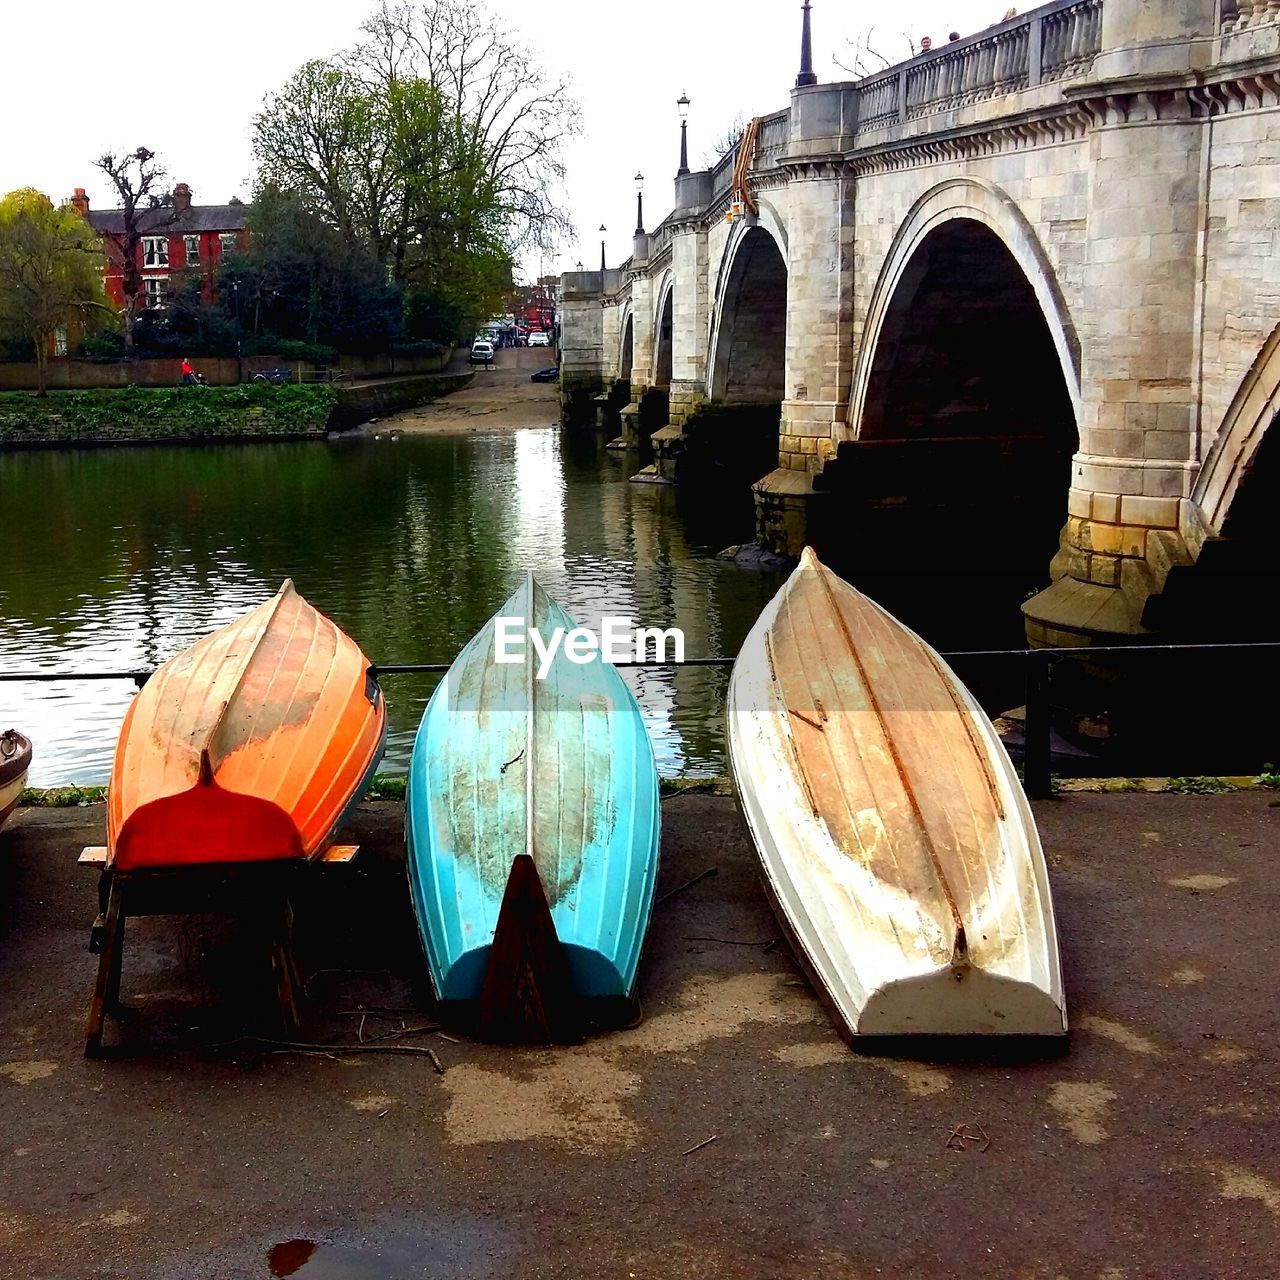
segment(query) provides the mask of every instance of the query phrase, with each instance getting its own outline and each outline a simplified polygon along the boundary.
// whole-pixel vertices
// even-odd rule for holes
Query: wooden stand
[[[119,871],[109,868],[107,849],[94,847],[83,850],[79,864],[100,869],[100,914],[91,932],[90,949],[100,955],[97,977],[89,1009],[86,1031],[85,1056],[100,1055],[106,1015],[119,1016],[125,922],[129,916],[178,915],[212,912],[256,919],[267,940],[284,1034],[289,1038],[297,1035],[300,1019],[297,993],[301,986],[292,944],[292,911],[289,894],[296,876],[309,864],[292,860],[185,866]],[[353,846],[333,846],[320,860],[327,863],[348,863],[358,850]]]
[[[580,1018],[564,951],[559,941],[534,859],[522,853],[512,863],[491,947],[478,1006],[478,1032],[483,1038],[499,1042],[542,1043],[570,1043],[581,1037]]]

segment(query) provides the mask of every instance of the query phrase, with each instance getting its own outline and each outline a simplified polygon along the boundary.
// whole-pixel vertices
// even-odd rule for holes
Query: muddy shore
[[[306,1280],[426,1277],[1071,1277],[1272,1277],[1280,1246],[1280,1164],[1276,974],[1280,956],[1275,795],[1262,791],[1217,796],[1076,794],[1035,805],[1051,866],[1073,1031],[1067,1056],[959,1061],[859,1057],[838,1039],[788,953],[759,888],[753,853],[731,799],[689,794],[665,800],[661,894],[714,866],[718,870],[657,909],[641,980],[644,1020],[565,1049],[527,1050],[480,1046],[455,1029],[407,1034],[434,1024],[405,886],[400,805],[367,803],[351,831],[364,848],[353,866],[320,871],[296,903],[298,947],[310,990],[309,1044],[354,1046],[381,1036],[372,1052],[278,1051],[237,1037],[274,1033],[261,955],[221,919],[130,921],[123,982],[132,1016],[109,1034],[119,1056],[92,1062],[81,1057],[83,1017],[96,961],[85,948],[96,903],[94,876],[74,865],[80,846],[103,840],[103,809],[21,810],[0,838],[0,1256],[13,1277],[195,1280],[296,1275]],[[377,1052],[376,1046],[432,1047],[444,1074],[424,1055]]]
[[[411,434],[449,434],[505,431],[528,427],[546,427],[559,425],[558,383],[531,383],[530,374],[556,364],[555,350],[543,348],[514,348],[497,351],[494,366],[468,365],[466,349],[459,352],[450,366],[450,371],[473,369],[475,376],[470,385],[439,399],[366,425],[361,430],[370,435]]]

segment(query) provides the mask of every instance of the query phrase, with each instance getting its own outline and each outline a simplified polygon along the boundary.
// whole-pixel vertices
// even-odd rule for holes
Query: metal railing
[[[1059,0],[1032,12],[920,56],[859,82],[859,132],[877,129],[1080,74],[1085,71],[1100,48],[1103,0]]]
[[[1025,791],[1032,798],[1047,798],[1054,793],[1053,743],[1054,673],[1070,663],[1108,663],[1115,669],[1136,661],[1177,660],[1208,656],[1242,659],[1248,655],[1280,660],[1280,641],[1203,644],[1098,646],[1094,647],[949,651],[941,655],[967,685],[976,683],[974,677],[995,663],[1018,668],[1025,709],[1024,741],[1021,752]],[[150,670],[87,672],[0,672],[0,683],[29,683],[131,681],[140,689],[154,673]],[[736,658],[714,656],[687,659],[683,662],[628,661],[613,664],[621,668],[674,669],[685,667],[728,669]],[[374,664],[370,670],[377,678],[405,675],[443,675],[453,664],[442,663]],[[1108,776],[1106,763],[1100,760],[1096,776]]]

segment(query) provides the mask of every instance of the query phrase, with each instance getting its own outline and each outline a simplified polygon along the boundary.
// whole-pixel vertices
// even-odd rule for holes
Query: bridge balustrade
[[[1062,0],[920,57],[859,82],[859,132],[871,131],[1083,73],[1100,49],[1103,0]]]
[[[1251,27],[1280,21],[1280,4],[1273,0],[1221,0],[1219,23],[1219,31],[1225,35]]]
[[[757,138],[754,168],[760,169],[772,166],[789,145],[790,137],[790,109],[788,108],[762,118]]]

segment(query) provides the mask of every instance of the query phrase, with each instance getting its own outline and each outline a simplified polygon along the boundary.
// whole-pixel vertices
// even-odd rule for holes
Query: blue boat
[[[413,747],[407,800],[406,835],[412,896],[436,994],[443,1001],[479,1001],[482,1027],[499,1039],[561,1039],[555,1027],[567,1003],[632,995],[653,901],[659,850],[660,808],[656,762],[638,705],[617,671],[597,654],[587,663],[573,662],[561,644],[544,675],[526,629],[535,628],[547,639],[560,627],[566,637],[576,624],[529,575],[493,618],[464,648],[430,700]],[[514,641],[505,644],[506,662],[498,662],[499,619]]]

